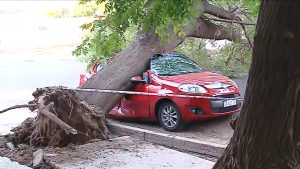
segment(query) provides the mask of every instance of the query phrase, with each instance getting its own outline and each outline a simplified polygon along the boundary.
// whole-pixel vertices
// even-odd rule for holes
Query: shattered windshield
[[[164,55],[159,55],[157,56],[152,58],[151,63],[151,70],[154,74],[162,76],[171,76],[190,73],[202,72],[203,70],[201,67],[186,57],[178,54],[162,54]]]

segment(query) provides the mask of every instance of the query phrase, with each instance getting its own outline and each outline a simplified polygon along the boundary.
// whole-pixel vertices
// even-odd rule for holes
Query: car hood
[[[230,81],[231,80],[227,77],[219,74],[206,71],[205,72],[193,73],[179,75],[173,76],[160,76],[160,79],[176,83],[181,84],[197,84],[202,86],[207,85],[218,82],[225,83],[229,83]]]
[[[219,74],[206,71],[205,72],[193,73],[179,75],[173,76],[160,76],[160,79],[164,80],[166,82],[165,84],[169,85],[173,84],[173,86],[177,86],[178,87],[183,84],[196,84],[201,86],[205,88],[210,93],[214,95],[219,95],[236,93],[239,92],[239,91],[234,82],[227,77]]]

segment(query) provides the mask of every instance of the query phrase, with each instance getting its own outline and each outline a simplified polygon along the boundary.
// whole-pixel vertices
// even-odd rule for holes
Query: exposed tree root
[[[10,110],[22,108],[28,108],[33,107],[30,109],[36,109],[34,107],[38,106],[35,104],[24,104],[22,105],[16,105],[5,109],[0,111],[0,115],[1,114]]]
[[[101,110],[94,106],[89,105],[85,102],[80,102],[75,93],[71,90],[65,89],[62,87],[47,87],[45,88],[38,88],[34,93],[33,91],[34,100],[30,101],[28,105],[35,105],[33,106],[26,106],[32,111],[37,111],[37,116],[35,119],[31,118],[26,119],[20,126],[13,129],[14,133],[9,136],[9,140],[16,144],[24,143],[32,145],[43,146],[66,146],[71,143],[76,144],[83,144],[92,139],[110,139],[110,134],[106,126],[104,117]],[[19,108],[18,106],[14,108]]]

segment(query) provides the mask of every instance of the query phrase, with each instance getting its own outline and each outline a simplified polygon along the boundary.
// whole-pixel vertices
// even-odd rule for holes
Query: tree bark
[[[161,45],[161,40],[155,33],[155,31],[143,32],[139,33],[131,43],[121,52],[101,71],[86,82],[82,87],[83,88],[103,89],[122,90],[128,90],[130,87],[130,78],[137,75],[141,75],[142,73],[147,67],[150,57],[158,53],[170,52],[177,46],[183,42],[186,37],[192,37],[212,39],[224,39],[233,40],[237,39],[237,35],[224,27],[213,23],[203,18],[202,15],[205,13],[211,14],[221,18],[235,20],[236,15],[220,8],[215,7],[206,3],[204,3],[199,6],[200,13],[199,17],[192,21],[184,28],[185,36],[183,37],[178,37],[174,32],[172,26],[170,26],[169,34],[170,40]],[[117,94],[79,92],[78,95],[81,99],[87,101],[89,104],[93,104],[101,108],[103,112],[107,113],[116,105],[118,101],[123,95]]]
[[[253,58],[246,90],[245,98],[240,117],[237,122],[237,126],[233,136],[223,155],[215,164],[214,169],[291,169],[300,168],[299,148],[300,132],[300,61],[299,57],[300,49],[300,1],[272,1],[264,0],[261,4],[260,14],[258,18],[257,27],[254,44]]]

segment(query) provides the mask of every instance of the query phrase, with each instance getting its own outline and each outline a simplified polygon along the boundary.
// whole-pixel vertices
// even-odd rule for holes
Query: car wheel
[[[182,118],[180,114],[179,110],[175,104],[171,102],[164,102],[159,106],[158,113],[158,119],[160,124],[165,130],[170,131],[178,131],[182,129],[184,125]]]

